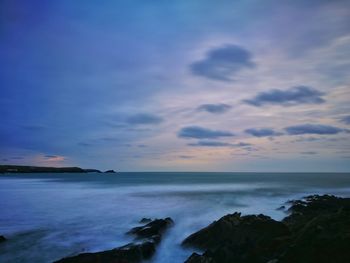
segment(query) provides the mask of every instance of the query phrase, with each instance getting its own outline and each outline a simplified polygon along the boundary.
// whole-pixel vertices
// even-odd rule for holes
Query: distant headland
[[[102,171],[95,169],[85,169],[78,167],[48,167],[32,166],[10,165],[0,165],[0,173],[102,173]],[[113,170],[108,170],[104,172],[107,173],[117,173]]]

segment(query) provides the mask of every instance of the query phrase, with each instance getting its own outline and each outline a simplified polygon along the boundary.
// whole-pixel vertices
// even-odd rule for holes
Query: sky
[[[264,172],[350,172],[350,0],[234,0],[178,0],[174,1],[154,0],[85,1],[0,0],[0,163],[51,166],[75,166],[122,171],[241,171]]]

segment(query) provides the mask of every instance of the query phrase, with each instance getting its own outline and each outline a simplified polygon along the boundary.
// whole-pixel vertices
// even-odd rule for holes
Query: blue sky
[[[0,161],[4,164],[22,164],[64,166],[70,165],[127,171],[344,171],[350,171],[350,40],[350,1],[333,0],[260,1],[256,0],[228,1],[187,0],[169,1],[77,1],[3,0],[0,4],[0,87],[1,91],[0,102]]]

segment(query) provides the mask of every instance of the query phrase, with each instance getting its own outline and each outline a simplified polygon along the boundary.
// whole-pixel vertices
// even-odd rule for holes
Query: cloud
[[[197,146],[214,147],[223,147],[232,146],[232,144],[218,141],[199,141],[196,143],[190,143],[187,145],[192,146]]]
[[[317,124],[318,125],[312,124],[303,124],[301,125],[290,126],[285,128],[286,132],[290,135],[298,135],[309,134],[328,135],[337,134],[346,130],[342,129],[333,126]]]
[[[275,89],[268,91],[259,93],[252,99],[244,100],[245,103],[253,106],[260,107],[266,105],[274,105],[291,106],[301,104],[320,104],[326,101],[321,97],[325,94],[313,88],[305,86],[297,86],[291,88],[287,90],[283,90]]]
[[[163,120],[162,118],[158,116],[153,114],[141,113],[140,114],[136,114],[128,117],[125,121],[129,124],[136,125],[142,124],[140,125],[155,124],[159,124],[164,121]]]
[[[43,156],[45,159],[45,161],[54,162],[61,162],[66,160],[67,159],[63,156],[51,155],[47,155]]]
[[[204,104],[200,105],[197,109],[200,111],[206,111],[210,113],[217,114],[225,113],[226,112],[232,108],[230,105],[221,103],[219,104]]]
[[[241,70],[245,68],[251,68],[255,66],[251,59],[252,56],[250,52],[239,46],[235,45],[229,44],[208,51],[205,58],[202,60],[195,62],[190,65],[190,69],[193,74],[211,79],[223,81],[232,81],[231,77],[235,74]]]
[[[245,132],[246,133],[256,137],[262,137],[275,136],[279,136],[283,134],[284,133],[274,131],[273,129],[267,128],[255,129],[257,128],[249,128],[251,129],[246,129]]]
[[[189,143],[188,146],[196,146],[213,147],[246,147],[251,146],[251,144],[242,142],[235,144],[223,142],[217,141],[211,141],[201,140],[196,143]]]
[[[346,117],[341,118],[341,122],[345,123],[346,124],[350,124],[350,115],[348,116],[344,116]]]
[[[189,126],[181,129],[178,133],[178,137],[183,138],[187,138],[206,139],[210,139],[222,137],[230,137],[235,135],[229,131],[213,130],[197,126]]]
[[[183,159],[193,159],[194,157],[195,156],[185,155],[179,155],[178,158]]]
[[[317,152],[313,151],[304,151],[306,152],[301,152],[301,154],[308,155],[314,155],[319,154]]]

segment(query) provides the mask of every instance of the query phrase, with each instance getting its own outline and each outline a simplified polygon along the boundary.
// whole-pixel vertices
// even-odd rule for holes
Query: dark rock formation
[[[154,220],[147,224],[143,226],[133,228],[127,233],[136,236],[137,242],[131,243],[121,247],[110,250],[100,252],[92,253],[83,253],[76,256],[60,259],[57,263],[104,263],[135,263],[150,259],[154,254],[156,250],[157,245],[161,240],[162,235],[167,228],[173,224],[172,218],[166,218],[164,219],[158,219]]]
[[[113,170],[108,170],[106,171],[104,172],[106,173],[117,173]]]
[[[187,263],[214,263],[217,261],[215,261],[209,256],[200,255],[196,253],[194,253],[184,262]]]
[[[350,262],[350,198],[341,198],[329,195],[317,196],[319,195],[307,196],[304,200],[292,201],[289,210],[292,213],[282,221],[292,230],[292,239],[288,247],[278,262],[289,263],[295,262],[322,263],[331,262],[333,263]]]
[[[285,211],[286,208],[285,205],[283,205],[281,206],[275,210],[284,211]]]
[[[225,216],[209,225],[209,226],[191,235],[183,241],[183,246],[193,246],[198,248],[207,250],[201,258],[193,255],[191,262],[263,262],[273,254],[273,251],[270,251],[270,247],[273,246],[277,248],[283,244],[286,238],[290,233],[286,225],[280,222],[274,220],[267,216],[261,215],[253,215],[243,216],[239,213],[233,213]]]
[[[135,263],[143,261],[141,260],[146,260],[152,257],[155,252],[156,247],[154,243],[146,241],[140,244],[134,244],[132,243],[125,246],[110,250],[100,252],[92,253],[83,253],[76,256],[65,258],[55,262],[57,263],[117,263]]]
[[[0,243],[6,241],[7,239],[3,236],[0,235]]]
[[[139,223],[144,224],[151,222],[153,220],[150,218],[142,218],[139,222]]]
[[[242,216],[238,213],[227,215],[203,229],[191,235],[183,241],[183,245],[196,247],[206,251],[201,255],[194,253],[187,259],[186,263],[292,263],[337,263],[350,262],[350,198],[340,198],[328,195],[320,196],[315,195],[307,197],[303,200],[297,200],[289,202],[291,206],[289,209],[290,215],[280,222],[275,221],[263,215],[253,216]]]
[[[169,217],[164,219],[156,219],[147,224],[143,226],[133,228],[127,233],[130,234],[134,235],[139,239],[150,239],[156,243],[160,243],[162,233],[170,226],[173,224],[173,220]]]

